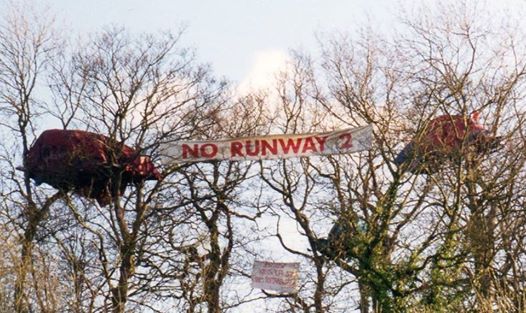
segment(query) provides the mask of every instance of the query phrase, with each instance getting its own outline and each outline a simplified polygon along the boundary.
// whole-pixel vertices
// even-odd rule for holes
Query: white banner
[[[254,261],[251,278],[252,278],[252,288],[257,288],[267,290],[272,290],[284,293],[293,293],[297,292],[299,275],[299,263],[278,263],[274,262]]]
[[[188,141],[161,145],[160,150],[164,163],[179,162],[190,162],[216,160],[250,160],[273,159],[349,153],[362,151],[370,149],[372,142],[372,127],[370,125],[357,128],[342,130],[326,133],[295,135],[274,135],[213,141]]]

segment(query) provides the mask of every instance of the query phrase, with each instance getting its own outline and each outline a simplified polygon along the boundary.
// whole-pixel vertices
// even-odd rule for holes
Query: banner
[[[274,135],[211,141],[187,141],[163,145],[160,150],[164,163],[177,162],[191,162],[215,160],[257,160],[286,158],[349,153],[363,151],[371,148],[372,140],[372,127],[370,125],[357,128],[342,130],[326,133],[294,135]]]
[[[257,288],[267,290],[272,290],[284,293],[292,293],[297,292],[298,284],[299,263],[278,263],[272,262],[254,261],[251,278],[252,278],[252,288]]]

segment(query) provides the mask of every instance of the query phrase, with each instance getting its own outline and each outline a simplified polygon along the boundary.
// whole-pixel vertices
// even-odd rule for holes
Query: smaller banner
[[[186,141],[162,145],[160,150],[164,163],[177,162],[191,162],[215,160],[254,160],[286,158],[349,153],[362,151],[370,149],[372,142],[372,127],[370,125],[357,128],[341,130],[327,133],[305,134],[274,135],[211,141]]]
[[[267,290],[273,290],[282,293],[293,293],[297,292],[298,284],[299,263],[281,263],[273,262],[255,261],[253,265],[252,274],[252,288],[257,288]]]

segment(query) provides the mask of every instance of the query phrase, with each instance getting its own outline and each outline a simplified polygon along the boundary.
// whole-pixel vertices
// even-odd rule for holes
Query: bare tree
[[[28,276],[33,276],[32,279],[38,279],[33,268],[39,256],[33,248],[35,242],[38,238],[38,229],[55,201],[60,197],[60,193],[50,194],[35,191],[31,185],[29,178],[15,173],[15,168],[21,164],[22,156],[29,150],[36,120],[42,112],[36,93],[41,86],[43,73],[57,46],[51,26],[53,21],[37,17],[23,6],[13,7],[4,13],[4,18],[0,32],[0,43],[2,52],[0,54],[0,108],[4,117],[2,124],[4,132],[3,167],[12,173],[4,177],[8,180],[4,186],[4,201],[8,201],[5,219],[16,226],[12,230],[18,232],[21,250],[16,271],[16,280],[14,284],[14,312],[29,312],[35,304],[42,311],[48,311],[48,299],[39,297],[40,286],[28,286]],[[18,147],[20,154],[13,154],[11,146]]]
[[[167,301],[172,301],[175,308],[189,312],[222,312],[253,300],[249,294],[241,290],[234,290],[226,283],[246,279],[247,271],[243,264],[233,257],[246,254],[246,245],[254,240],[252,235],[243,228],[253,223],[261,213],[256,205],[242,196],[257,177],[253,168],[253,162],[215,161],[211,162],[191,164],[169,184],[171,190],[177,190],[176,194],[181,198],[181,207],[170,208],[170,213],[165,215],[162,220],[151,226],[152,243],[165,242],[165,247],[158,247],[154,250],[145,249],[145,261],[149,270],[162,280],[175,287],[167,291],[164,284],[155,284],[153,292]],[[257,104],[258,100],[250,97],[232,104],[224,103],[210,116],[210,127],[201,129],[193,135],[197,139],[210,139],[248,136],[265,129],[266,125]],[[257,193],[253,191],[250,197],[257,197]],[[178,255],[173,255],[173,250],[180,251]]]
[[[525,310],[524,182],[524,86],[525,52],[520,45],[522,30],[510,23],[502,26],[466,2],[449,8],[420,13],[403,21],[402,33],[392,39],[366,32],[360,38],[338,36],[322,40],[322,55],[316,58],[293,52],[292,62],[269,94],[256,93],[238,98],[228,92],[228,84],[213,77],[209,68],[196,63],[192,51],[180,47],[181,32],[134,36],[119,28],[108,29],[70,46],[60,42],[48,22],[17,11],[7,14],[0,28],[0,104],[2,148],[0,155],[1,184],[0,237],[4,257],[0,262],[0,310],[7,312],[111,312],[150,311],[224,312],[263,303],[270,312],[317,312],[480,311],[521,312]],[[320,132],[373,124],[374,144],[370,151],[357,154],[257,162],[162,163],[159,146],[186,139],[214,139],[278,133]],[[106,206],[69,191],[34,185],[27,174],[17,170],[42,126],[41,120],[65,129],[77,128],[106,135],[109,158],[113,164],[108,186],[111,199]],[[298,292],[290,295],[247,289],[252,260],[265,256],[258,245],[274,238],[285,254],[301,262],[303,270]],[[445,121],[458,119],[466,129],[474,112],[478,112],[490,139],[500,135],[503,146],[494,152],[471,144],[468,131],[461,137],[457,148],[446,153],[417,148],[426,144],[425,137],[436,117],[443,116]],[[125,144],[141,155],[149,155],[162,173],[158,181],[133,180],[125,189],[124,169],[116,165]],[[410,140],[415,148],[408,160],[422,162],[421,169],[394,162],[397,155]],[[268,221],[277,221],[268,236]],[[286,237],[297,230],[294,243]]]
[[[68,108],[62,116],[65,127],[72,121],[78,125],[107,135],[111,142],[128,144],[141,153],[154,153],[160,143],[181,139],[204,126],[205,116],[210,113],[221,95],[224,84],[212,80],[205,67],[194,66],[190,52],[178,47],[180,34],[166,34],[159,36],[144,35],[135,39],[121,29],[112,29],[102,33],[83,45],[80,51],[71,58],[69,63],[57,67],[60,71],[53,76],[63,79],[55,87],[57,98],[64,99],[64,108]],[[115,312],[123,312],[129,299],[138,305],[148,305],[139,298],[148,293],[149,287],[142,279],[146,279],[138,268],[145,244],[150,240],[148,219],[168,210],[163,207],[174,208],[184,205],[173,201],[161,202],[163,193],[167,192],[164,180],[154,184],[135,182],[130,192],[112,200],[111,209],[97,208],[98,213],[87,220],[81,215],[82,209],[77,201],[70,201],[69,205],[78,221],[91,236],[93,243],[97,245],[98,277],[104,277],[102,289],[97,296],[104,296],[106,300],[104,306]],[[162,180],[174,173],[182,169],[179,165],[165,167]],[[119,190],[121,175],[116,174],[112,179],[112,185]],[[92,203],[82,202],[82,206],[92,206]],[[118,152],[114,151],[113,159],[118,159]]]
[[[313,159],[268,166],[262,176],[283,200],[283,212],[290,212],[309,243],[310,252],[292,251],[313,262],[312,272],[326,274],[332,261],[350,276],[340,287],[357,286],[359,297],[357,302],[361,312],[413,310],[466,310],[471,306],[483,311],[496,306],[502,311],[520,311],[524,307],[521,267],[524,258],[515,221],[522,220],[520,195],[522,188],[515,183],[522,180],[523,162],[522,145],[523,109],[520,105],[524,83],[524,52],[514,44],[520,40],[513,27],[494,33],[489,18],[463,2],[455,7],[406,21],[403,37],[392,40],[377,37],[369,32],[359,39],[339,37],[326,42],[319,67],[306,56],[296,55],[293,69],[285,80],[279,83],[280,96],[286,131],[321,131],[338,127],[354,127],[366,124],[374,125],[374,146],[371,152],[354,155]],[[508,145],[493,154],[476,151],[467,144],[455,154],[444,155],[427,164],[436,174],[408,173],[406,167],[394,164],[395,156],[412,137],[417,146],[431,120],[441,115],[468,117],[474,111],[480,112],[490,136],[503,135]],[[335,224],[322,230],[313,224],[327,225],[327,214]],[[325,281],[318,275],[312,298],[316,304],[315,290]],[[317,254],[326,255],[327,261],[316,264]],[[325,292],[320,295],[329,302],[335,296]],[[318,304],[314,309],[320,313],[324,308]]]

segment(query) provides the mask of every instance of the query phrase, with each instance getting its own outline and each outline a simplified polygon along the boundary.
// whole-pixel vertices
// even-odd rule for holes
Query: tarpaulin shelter
[[[350,259],[360,254],[364,248],[364,244],[368,226],[363,220],[357,220],[354,224],[350,221],[353,219],[349,216],[349,213],[342,213],[333,225],[326,239],[322,238],[317,239],[315,243],[319,252],[332,259],[337,258]]]
[[[142,155],[134,149],[122,143],[112,141],[106,136],[90,132],[78,130],[72,130],[51,129],[43,132],[34,143],[24,157],[24,165],[22,169],[38,185],[46,183],[59,190],[72,191],[85,197],[96,199],[101,206],[107,205],[116,196],[123,193],[130,183],[148,180],[159,180],[161,176],[149,157]]]
[[[411,172],[430,173],[435,172],[443,157],[450,157],[456,154],[461,154],[465,152],[467,148],[473,147],[476,153],[481,153],[489,151],[497,148],[500,143],[501,137],[495,137],[479,123],[479,112],[473,112],[470,116],[460,115],[442,115],[430,121],[422,131],[405,146],[395,159],[395,163],[399,166],[406,163],[407,169]]]

